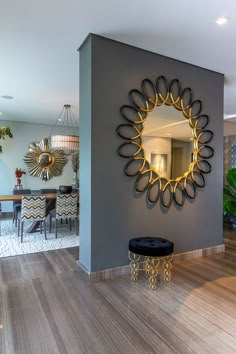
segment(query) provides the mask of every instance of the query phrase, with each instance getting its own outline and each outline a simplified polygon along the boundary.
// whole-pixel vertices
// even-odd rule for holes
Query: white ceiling
[[[145,119],[143,131],[143,136],[156,137],[169,138],[181,140],[189,142],[192,137],[192,130],[189,124],[188,119],[185,118],[182,112],[175,109],[169,106],[164,105],[159,107],[150,113],[149,112],[148,117],[149,118]]]
[[[11,95],[15,99],[7,100],[0,97],[0,111],[3,112],[0,119],[5,120],[45,123],[54,123],[58,116],[64,104],[71,104],[74,114],[78,116],[79,78],[79,55],[77,50],[87,35],[91,32],[203,67],[220,72],[225,74],[225,101],[224,114],[229,115],[236,115],[236,47],[235,43],[236,27],[236,0],[170,0],[166,1],[154,0],[121,0],[117,1],[113,0],[43,0],[39,1],[27,0],[9,0],[1,3],[0,40],[0,95]],[[228,16],[232,19],[223,28],[216,25],[215,20],[222,15]]]

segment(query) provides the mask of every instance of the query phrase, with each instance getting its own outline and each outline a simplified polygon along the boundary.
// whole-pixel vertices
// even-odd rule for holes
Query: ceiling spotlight
[[[222,16],[220,17],[216,20],[216,23],[219,25],[224,25],[228,22],[230,18],[226,16]]]
[[[7,95],[2,95],[1,98],[8,99],[10,99],[8,100],[15,98],[13,96]]]

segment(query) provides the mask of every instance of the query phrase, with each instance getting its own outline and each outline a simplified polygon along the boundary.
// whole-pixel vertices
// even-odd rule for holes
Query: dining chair
[[[1,235],[1,218],[2,212],[1,201],[0,203],[0,237]]]
[[[51,188],[47,189],[40,189],[40,194],[44,195],[49,194],[55,194],[57,193],[57,189],[53,188],[49,189]],[[51,209],[55,209],[56,205],[56,200],[50,200],[50,202],[48,202],[49,206],[48,209],[53,210]]]
[[[40,223],[40,233],[42,233],[42,223],[44,226],[44,230],[45,240],[47,239],[46,232],[46,196],[41,196],[31,195],[29,196],[23,196],[22,199],[22,204],[21,213],[18,214],[18,236],[21,235],[21,242],[23,242],[24,221],[28,221],[32,222],[39,221]]]
[[[55,218],[55,234],[57,239],[57,232],[58,227],[57,222],[58,220],[67,219],[69,220],[70,232],[72,228],[71,225],[71,220],[74,219],[75,221],[75,226],[77,236],[78,234],[78,195],[76,194],[58,194],[56,200],[56,209],[49,212],[49,231],[51,234],[52,224],[52,219]]]
[[[52,194],[57,193],[57,189],[53,188],[49,189],[40,189],[40,194]]]
[[[13,201],[13,224],[14,222],[16,227],[17,225],[17,215],[21,210],[21,200],[16,200],[18,201]],[[26,195],[31,194],[31,189],[16,189],[18,190],[13,190],[13,195],[17,195],[22,194]]]

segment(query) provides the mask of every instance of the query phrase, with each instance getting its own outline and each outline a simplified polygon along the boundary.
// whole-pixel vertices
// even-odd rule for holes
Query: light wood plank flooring
[[[100,282],[90,282],[81,270],[76,266],[77,249],[51,251],[43,253],[0,259],[0,354],[41,354],[118,353],[201,353],[218,353],[225,354],[236,353],[236,244],[227,242],[226,253],[178,263],[174,265],[173,280],[168,288],[161,283],[156,291],[148,290],[144,276],[136,285],[131,285],[128,275],[111,280]]]

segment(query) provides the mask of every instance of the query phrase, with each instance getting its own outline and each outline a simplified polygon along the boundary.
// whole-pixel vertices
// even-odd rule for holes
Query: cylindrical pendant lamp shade
[[[79,136],[71,135],[54,135],[56,136],[51,136],[51,148],[57,149],[60,150],[64,150],[68,151],[75,152],[79,150]]]
[[[69,104],[65,104],[58,118],[57,119],[56,123],[51,132],[50,137],[51,148],[59,150],[63,150],[64,154],[70,155],[71,154],[78,152],[79,148],[79,136],[77,135],[71,135],[70,133],[70,129],[73,128],[79,129],[76,121],[71,110],[71,106]],[[54,128],[58,128],[56,129],[59,130],[59,134],[53,134]]]

